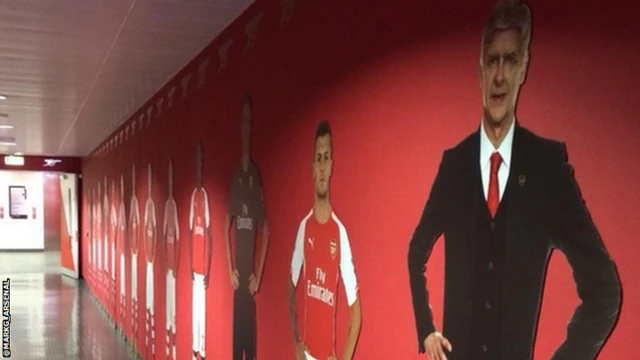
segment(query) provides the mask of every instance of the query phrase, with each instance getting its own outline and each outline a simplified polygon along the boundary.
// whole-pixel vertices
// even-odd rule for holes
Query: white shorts
[[[201,357],[206,357],[205,352],[205,347],[206,337],[205,333],[206,323],[206,306],[205,308],[206,300],[206,295],[204,283],[204,275],[200,274],[194,273],[192,302],[192,323],[193,327],[192,331],[193,337],[193,351],[200,353]]]
[[[116,282],[115,281],[115,246],[112,242],[111,251],[111,273],[112,281]]]
[[[138,263],[137,258],[137,254],[132,254],[131,259],[131,290],[132,292],[131,297],[133,300],[137,300],[137,278],[138,280],[137,271]]]
[[[153,315],[154,301],[154,264],[147,261],[146,272],[146,309],[150,311]]]
[[[103,243],[104,245],[104,268],[105,272],[108,272],[108,259],[109,261],[108,255],[108,251],[109,249],[108,244],[108,240],[106,239],[105,238]]]
[[[102,271],[102,251],[101,240],[98,240],[97,253],[97,260],[98,270],[101,271]]]
[[[305,351],[305,356],[306,360],[319,360],[317,359],[310,354],[309,352]]]
[[[124,254],[121,254],[120,257],[120,294],[125,297],[126,289],[126,284],[125,263],[125,259]]]
[[[171,330],[175,333],[175,318],[176,314],[175,301],[175,286],[176,280],[172,269],[168,269],[166,277],[166,329]]]

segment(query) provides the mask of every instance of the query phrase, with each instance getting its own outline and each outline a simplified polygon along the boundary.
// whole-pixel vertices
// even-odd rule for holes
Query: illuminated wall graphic
[[[257,0],[83,161],[84,212],[92,234],[83,237],[82,275],[102,303],[108,308],[113,285],[113,250],[105,224],[105,177],[108,183],[108,225],[114,203],[120,226],[126,217],[126,242],[115,235],[115,275],[124,332],[142,356],[180,360],[254,358],[258,360],[306,358],[371,359],[422,359],[452,345],[449,360],[486,357],[550,359],[554,354],[590,358],[601,348],[597,359],[622,358],[640,351],[633,335],[640,330],[640,282],[635,281],[640,192],[634,191],[640,172],[637,150],[640,73],[633,70],[640,61],[638,2],[579,4],[565,0],[540,0],[531,4],[532,28],[527,66],[518,31],[487,31],[486,42],[481,39],[495,5],[481,2],[431,2],[408,0],[390,8],[387,2],[317,2]],[[330,135],[315,136],[323,118],[331,123]],[[591,329],[578,342],[572,327]],[[617,278],[624,295],[618,308]],[[154,164],[150,190],[147,164]],[[117,188],[124,174],[124,192]],[[566,227],[582,230],[568,235]],[[584,302],[588,311],[575,311]],[[463,336],[460,329],[478,336]]]

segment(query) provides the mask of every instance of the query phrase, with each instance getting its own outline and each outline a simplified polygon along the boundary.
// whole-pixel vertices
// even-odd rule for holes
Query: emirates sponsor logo
[[[335,296],[333,292],[326,288],[316,284],[313,284],[311,280],[307,280],[307,295],[312,298],[316,299],[332,307],[334,306],[335,302]]]
[[[204,236],[204,228],[201,226],[195,226],[194,229],[194,235],[200,236]]]
[[[175,231],[173,229],[169,229],[167,233],[167,235],[166,239],[167,243],[174,243],[175,241]]]
[[[248,217],[238,217],[237,222],[237,229],[240,230],[253,230],[253,219],[252,219]]]
[[[335,293],[326,287],[327,273],[317,266],[315,273],[315,282],[312,280],[307,280],[307,296],[318,300],[332,307],[335,305]]]

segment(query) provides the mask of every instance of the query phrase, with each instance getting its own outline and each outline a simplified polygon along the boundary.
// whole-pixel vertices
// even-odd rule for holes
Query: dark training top
[[[248,293],[249,277],[254,271],[254,254],[256,233],[256,229],[259,223],[265,219],[265,211],[263,199],[263,194],[260,177],[256,166],[250,161],[247,172],[244,172],[242,165],[238,167],[233,176],[228,211],[229,217],[235,230],[235,264],[236,268],[239,273],[239,289]]]

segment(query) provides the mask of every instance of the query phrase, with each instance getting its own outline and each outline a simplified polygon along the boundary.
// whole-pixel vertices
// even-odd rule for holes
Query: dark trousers
[[[252,295],[248,291],[242,290],[236,290],[234,297],[233,334],[233,360],[242,360],[244,355],[244,360],[254,360],[256,352],[255,349],[255,340],[256,336],[255,325],[255,301]]]

